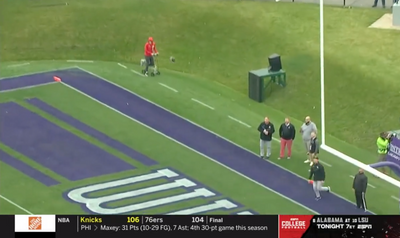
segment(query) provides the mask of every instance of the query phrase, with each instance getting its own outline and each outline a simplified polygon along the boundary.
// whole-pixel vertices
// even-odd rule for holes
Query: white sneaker
[[[314,165],[313,164],[313,162],[310,162],[310,166]]]
[[[291,157],[287,157],[287,159],[291,159]]]
[[[278,157],[278,160],[281,160],[281,157]]]
[[[147,77],[148,75],[147,71],[144,75]]]
[[[305,160],[304,163],[309,163],[311,161],[309,160]]]
[[[331,192],[331,190],[330,186],[326,187],[328,188],[328,191],[326,192]]]

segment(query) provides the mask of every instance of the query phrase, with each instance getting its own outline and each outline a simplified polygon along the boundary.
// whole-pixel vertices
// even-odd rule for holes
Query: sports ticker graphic
[[[362,238],[400,238],[400,216],[373,216],[369,215],[363,216],[340,216],[286,215],[167,215],[119,215],[103,216],[89,215],[85,216],[71,215],[10,215],[8,216],[0,216],[0,222],[2,226],[2,237],[34,237],[38,231],[41,237],[73,238],[100,237],[130,237],[143,233],[147,235],[174,235],[179,234],[194,235],[198,234],[210,237],[219,237],[223,234],[228,235],[247,235],[251,237],[290,238],[311,238],[330,237],[349,238],[353,237]]]

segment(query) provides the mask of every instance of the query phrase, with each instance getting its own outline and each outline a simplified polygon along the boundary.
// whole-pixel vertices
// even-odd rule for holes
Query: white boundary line
[[[0,90],[0,93],[4,93],[16,91],[27,89],[39,87],[49,85],[56,83],[55,80],[54,82],[50,82],[46,83],[38,84],[30,86],[16,88],[14,89],[4,90]]]
[[[16,67],[26,66],[31,64],[28,62],[26,63],[18,64],[10,65],[6,66],[9,68]]]
[[[80,68],[76,66],[72,66],[72,67],[61,68],[49,70],[35,72],[23,74],[17,75],[6,77],[0,78],[0,80],[8,79],[12,79],[14,78],[26,76],[38,74],[44,73],[48,73],[56,71],[72,69],[80,69]]]
[[[15,206],[16,207],[30,215],[34,215],[33,213],[26,209],[16,203],[5,197],[1,195],[0,194],[0,198]]]
[[[243,174],[242,174],[231,168],[196,150],[178,141],[159,131],[158,131],[151,127],[131,117],[112,107],[102,102],[71,86],[65,83],[61,82],[59,83],[61,83],[67,87],[91,99],[96,102],[117,113],[151,130],[156,133],[161,135],[190,150],[210,160],[231,171],[249,180],[270,191],[278,195],[307,210],[313,213],[318,214],[320,214],[319,213],[288,197],[250,178]],[[106,81],[123,89],[122,87],[115,84],[105,79],[98,76],[95,76]],[[89,73],[89,71],[84,70],[84,71]],[[91,73],[94,77],[95,75]]]
[[[222,139],[235,145],[240,148],[249,152],[257,156],[258,157],[259,155],[248,149],[212,131],[176,113],[141,96],[131,91],[126,88],[119,85],[100,76],[82,68],[77,66],[77,68],[103,80],[128,92],[164,110],[180,118],[209,132]],[[284,167],[269,160],[265,162],[268,162],[272,164],[273,164],[283,170],[294,175],[299,178],[306,182],[309,181],[305,178],[289,170]],[[347,201],[352,204],[356,204],[355,203],[344,197],[340,195],[333,192],[331,192],[331,193],[340,198]],[[250,178],[246,178],[254,182],[257,184],[260,184],[256,181],[250,179]],[[280,141],[278,139],[274,138],[272,138],[276,141]],[[263,186],[267,189],[271,191],[270,188]],[[374,214],[376,214],[370,211],[369,211],[370,213]],[[304,207],[304,205],[300,204],[299,205]],[[271,190],[275,193],[277,191]],[[296,201],[294,202],[298,204]]]
[[[400,202],[400,199],[394,196],[391,196],[391,198],[395,200]]]
[[[372,188],[377,188],[373,185],[368,183],[367,185]],[[351,175],[348,176],[353,179],[355,178],[355,176]]]
[[[196,99],[192,98],[191,99],[191,100],[201,105],[203,105],[203,106],[208,108],[212,110],[216,110],[214,108]]]
[[[228,119],[229,118],[232,120],[237,122],[242,125],[247,126],[245,127],[251,128],[251,126],[241,121],[240,120],[228,115]]]
[[[90,60],[67,60],[67,62],[74,63],[94,63],[94,61]]]
[[[157,83],[160,85],[176,93],[179,92],[177,90],[167,85],[162,83]]]
[[[127,69],[127,66],[123,65],[124,64],[117,63],[118,65],[126,69]]]

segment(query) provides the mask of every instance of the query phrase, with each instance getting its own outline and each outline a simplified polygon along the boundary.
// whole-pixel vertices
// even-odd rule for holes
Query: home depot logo
[[[31,230],[41,230],[42,228],[42,218],[40,217],[29,217],[28,220],[28,229]]]

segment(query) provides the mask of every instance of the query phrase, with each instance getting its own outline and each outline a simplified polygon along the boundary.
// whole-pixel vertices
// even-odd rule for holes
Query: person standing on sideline
[[[377,7],[378,1],[379,0],[374,0],[374,3],[372,7],[374,8]],[[385,0],[381,0],[382,4],[382,8],[385,8]]]
[[[148,76],[148,72],[149,66],[155,66],[154,63],[154,55],[158,55],[158,50],[157,52],[155,41],[154,43],[153,37],[149,37],[144,47],[144,54],[146,62],[145,75],[146,76]]]
[[[310,117],[308,115],[305,119],[305,121],[301,127],[300,132],[302,134],[303,144],[306,150],[307,155],[309,155],[310,146],[311,138],[311,134],[312,132],[317,133],[317,128],[315,124],[315,123],[312,122]],[[304,163],[308,163],[312,162],[309,157]]]
[[[319,160],[317,156],[313,160],[313,164],[310,170],[309,183],[313,184],[313,189],[315,193],[316,196],[315,200],[317,201],[321,199],[321,197],[320,192],[323,191],[330,192],[330,190],[331,190],[329,186],[325,187],[321,186],[324,184],[325,178],[325,171],[323,165],[319,163]]]
[[[310,145],[309,152],[309,160],[306,162],[310,162],[310,166],[312,166],[314,157],[315,158],[318,157],[319,151],[319,142],[318,140],[315,132],[312,132],[311,135]]]
[[[368,183],[368,179],[366,175],[364,174],[364,170],[360,168],[358,173],[354,176],[353,185],[353,191],[355,192],[356,202],[357,208],[364,209],[362,210],[367,211],[367,208],[365,196]]]
[[[381,162],[386,160],[386,156],[388,152],[390,134],[385,132],[381,132],[379,137],[378,138],[376,143],[378,148],[378,162]],[[382,167],[381,171],[386,174],[386,171],[384,167]]]
[[[258,126],[258,130],[260,133],[260,157],[263,159],[269,159],[271,155],[271,146],[272,136],[275,131],[274,125],[271,123],[268,117],[265,117],[264,121]],[[267,150],[266,155],[265,157],[265,150]]]
[[[277,159],[283,159],[283,158],[285,154],[285,150],[286,146],[288,150],[288,155],[287,159],[290,159],[292,151],[292,145],[294,138],[295,140],[295,135],[296,133],[294,125],[290,123],[290,122],[289,118],[285,118],[285,122],[280,126],[279,131],[281,147],[280,150],[280,157]]]

